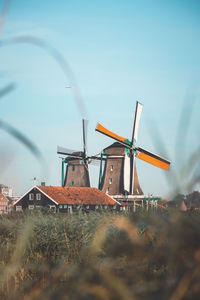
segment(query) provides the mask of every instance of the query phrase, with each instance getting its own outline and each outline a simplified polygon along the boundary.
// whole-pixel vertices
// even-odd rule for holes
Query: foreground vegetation
[[[75,215],[55,214],[38,211],[25,214],[14,214],[0,217],[0,299],[121,299],[198,299],[200,292],[200,214],[194,211],[183,213],[177,211],[167,212],[139,212],[132,214],[93,213],[88,215],[80,214]]]

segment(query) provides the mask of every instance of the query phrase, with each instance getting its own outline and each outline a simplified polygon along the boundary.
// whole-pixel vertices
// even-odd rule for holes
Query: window
[[[41,195],[42,194],[38,193],[36,195],[36,200],[41,200]]]
[[[109,193],[109,187],[107,187],[106,192],[107,193]]]
[[[107,209],[109,207],[106,205],[104,205],[104,209]]]
[[[33,208],[34,210],[34,205],[28,205],[28,209],[32,210]]]
[[[16,207],[16,211],[22,211],[22,206],[17,205]]]
[[[50,211],[51,210],[54,212],[56,212],[56,207],[57,206],[53,205],[48,206],[50,207]]]
[[[112,178],[109,178],[109,184],[112,184]]]
[[[114,204],[113,209],[116,209],[118,207],[115,205]]]
[[[89,209],[89,205],[88,206],[87,204],[86,209]]]
[[[40,205],[36,205],[35,208],[37,209],[41,209],[43,207]]]
[[[63,207],[63,205],[59,205],[59,208],[62,209]]]
[[[110,167],[110,171],[113,171],[114,168],[112,164]]]
[[[72,171],[75,171],[75,167],[76,166],[72,165]]]
[[[35,194],[31,193],[29,195],[29,200],[34,200],[34,195]]]
[[[67,207],[68,209],[68,205],[64,205],[65,210]]]
[[[74,186],[74,181],[72,181],[72,186]]]
[[[96,204],[95,209],[98,209],[100,207],[97,205]]]

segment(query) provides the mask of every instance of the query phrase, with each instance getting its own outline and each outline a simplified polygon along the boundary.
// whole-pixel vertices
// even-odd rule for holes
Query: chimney
[[[45,182],[41,182],[41,186],[45,186]]]

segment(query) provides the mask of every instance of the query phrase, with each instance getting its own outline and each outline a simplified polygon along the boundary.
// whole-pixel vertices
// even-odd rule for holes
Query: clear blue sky
[[[134,112],[136,99],[144,104],[139,131],[138,145],[172,160],[172,171],[178,172],[179,168],[199,145],[199,119],[200,105],[199,101],[200,91],[199,87],[200,69],[200,1],[189,0],[175,1],[127,1],[33,1],[11,0],[1,40],[15,36],[28,35],[38,37],[57,49],[69,63],[75,75],[78,86],[81,92],[89,121],[88,140],[88,152],[93,155],[112,142],[109,138],[94,132],[97,121],[117,133],[128,138],[131,137]],[[0,48],[0,88],[14,80],[18,87],[11,93],[1,99],[0,119],[6,121],[31,138],[45,156],[48,166],[45,177],[36,159],[21,145],[6,133],[0,131],[1,156],[0,161],[4,171],[0,173],[0,182],[14,187],[15,194],[23,194],[33,183],[33,177],[37,177],[37,183],[44,181],[51,185],[60,185],[60,160],[55,152],[58,145],[81,150],[82,144],[81,117],[71,90],[64,87],[70,82],[52,57],[40,48],[25,44],[20,44]],[[165,176],[165,172],[138,160],[137,165],[140,182],[145,193],[151,193],[164,196],[168,194],[169,187]],[[92,186],[97,186],[98,167],[91,167]],[[187,120],[189,105],[193,106],[191,122]],[[157,130],[165,144],[167,154],[160,145]],[[180,117],[184,108],[185,118],[180,124]],[[186,135],[185,126],[187,122],[188,134]],[[181,137],[177,140],[177,131]],[[181,123],[182,131],[178,131]],[[0,7],[4,2],[0,0]]]

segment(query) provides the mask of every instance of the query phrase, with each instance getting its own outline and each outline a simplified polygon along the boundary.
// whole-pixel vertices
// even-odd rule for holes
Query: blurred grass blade
[[[4,130],[5,131],[11,135],[15,138],[22,144],[36,157],[38,161],[44,165],[45,161],[41,153],[35,144],[27,137],[18,130],[7,123],[1,120],[0,121],[0,129]]]
[[[155,122],[152,118],[150,123],[151,125],[150,129],[149,126],[147,128],[149,129],[149,133],[151,137],[155,147],[156,151],[161,155],[165,157],[169,158],[168,152],[166,148],[165,144],[158,128],[158,127]],[[164,176],[165,175],[172,193],[175,193],[180,190],[180,183],[178,179],[177,175],[174,171],[172,167],[170,170],[170,173],[164,172]]]
[[[190,182],[188,183],[187,187],[186,187],[188,191],[192,192],[193,188],[194,190],[195,185],[200,183],[200,175],[195,175],[197,176],[193,176]]]
[[[185,180],[186,184],[186,190],[190,190],[198,183],[199,179],[196,179],[199,177],[200,155],[200,147],[192,153],[186,163],[182,165],[182,166],[180,169],[180,173],[182,176],[182,181]],[[194,174],[192,178],[190,180],[190,178],[192,174]]]
[[[0,13],[0,35],[2,34],[3,28],[7,14],[10,3],[10,0],[5,0],[3,4],[2,9]]]
[[[176,153],[175,154],[176,160],[181,166],[182,161],[184,161],[186,147],[187,145],[187,140],[189,132],[189,129],[192,118],[192,116],[194,108],[195,100],[195,96],[191,95],[187,95],[185,101],[184,105],[183,105],[181,113],[178,127],[175,141],[176,141],[175,149]],[[181,151],[179,151],[180,145],[181,147]]]
[[[11,83],[5,87],[4,88],[0,90],[0,98],[11,92],[16,88],[16,84],[15,83]]]

